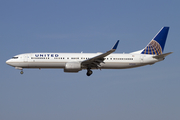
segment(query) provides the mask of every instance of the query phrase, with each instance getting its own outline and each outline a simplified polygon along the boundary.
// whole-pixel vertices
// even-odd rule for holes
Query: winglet
[[[112,49],[116,50],[117,46],[118,46],[119,40],[118,40],[115,45],[114,45]]]

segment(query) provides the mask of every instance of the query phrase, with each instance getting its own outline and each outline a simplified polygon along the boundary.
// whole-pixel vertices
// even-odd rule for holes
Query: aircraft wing
[[[108,51],[105,53],[103,53],[97,56],[91,58],[87,60],[81,62],[81,65],[86,67],[89,68],[96,67],[96,68],[100,67],[100,63],[103,63],[104,59],[104,57],[105,57],[112,53],[116,50],[117,46],[118,46],[119,40],[118,40],[112,48],[112,49]]]
[[[170,53],[160,54],[162,55],[153,56],[153,58],[159,59],[164,58],[168,55],[174,53],[172,52],[168,52]]]

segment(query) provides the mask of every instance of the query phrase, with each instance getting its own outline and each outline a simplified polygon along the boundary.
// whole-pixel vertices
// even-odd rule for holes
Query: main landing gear
[[[86,75],[89,76],[94,72],[90,69],[87,69],[87,71]]]

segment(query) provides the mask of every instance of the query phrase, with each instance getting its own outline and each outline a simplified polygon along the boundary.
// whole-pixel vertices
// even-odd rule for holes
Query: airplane
[[[14,69],[19,69],[21,70],[20,74],[23,74],[23,69],[26,68],[59,68],[64,69],[64,72],[67,72],[76,73],[84,69],[88,70],[87,71],[86,75],[89,76],[93,73],[92,69],[122,69],[138,67],[147,65],[151,65],[157,62],[164,60],[166,56],[172,53],[173,52],[163,53],[163,52],[165,45],[165,44],[169,29],[169,27],[162,27],[161,29],[149,43],[144,49],[127,54],[123,53],[112,53],[116,51],[119,41],[120,40],[117,41],[113,47],[109,51],[102,53],[82,53],[84,52],[78,53],[29,53],[21,54],[17,55],[6,61],[6,65],[7,64],[16,68]]]

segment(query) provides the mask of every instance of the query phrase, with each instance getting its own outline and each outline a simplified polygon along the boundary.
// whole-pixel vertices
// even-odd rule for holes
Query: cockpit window
[[[18,59],[18,57],[12,57],[12,59]]]

